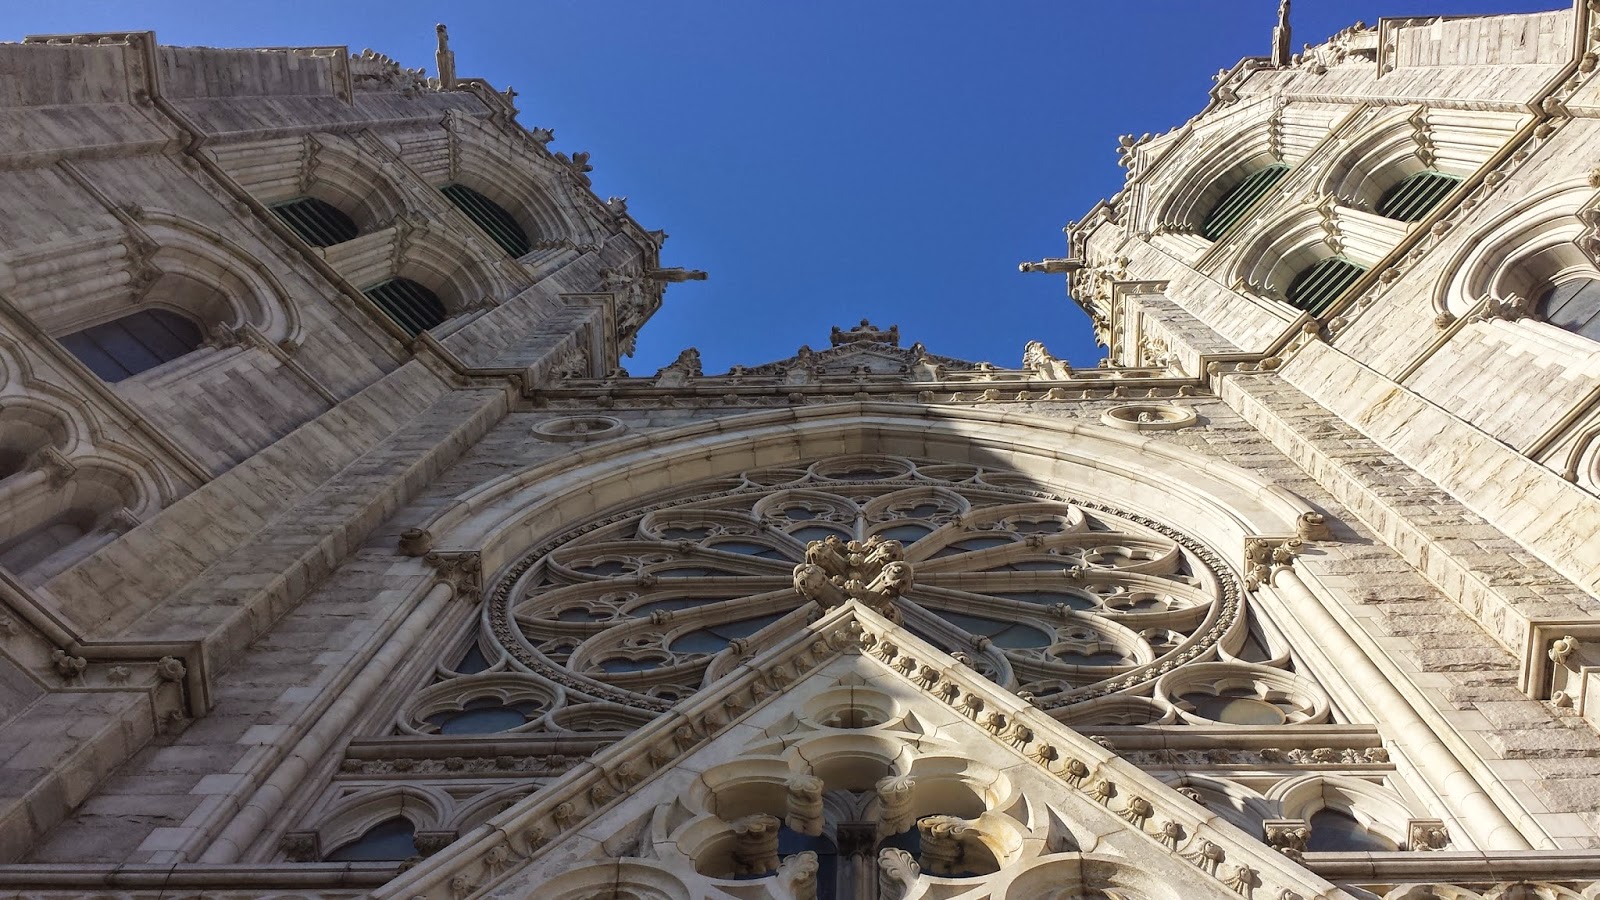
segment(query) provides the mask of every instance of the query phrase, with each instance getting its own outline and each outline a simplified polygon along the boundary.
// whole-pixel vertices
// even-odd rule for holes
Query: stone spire
[[[1273,42],[1272,65],[1277,68],[1284,68],[1290,64],[1291,56],[1291,39],[1290,16],[1291,0],[1280,0],[1278,11],[1278,20],[1273,31]]]

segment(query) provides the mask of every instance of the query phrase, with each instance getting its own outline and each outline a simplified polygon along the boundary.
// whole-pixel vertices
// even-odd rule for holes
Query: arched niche
[[[76,434],[70,418],[62,412],[35,398],[11,395],[0,397],[0,479],[22,472],[29,466],[32,456],[47,448],[63,453],[68,452],[76,441]]]
[[[155,500],[135,470],[108,459],[97,457],[75,457],[67,463],[73,468],[56,482],[43,475],[32,479],[0,481],[0,493],[8,512],[0,521],[0,565],[27,583],[39,585],[139,523],[140,515],[154,510]]]
[[[335,859],[341,849],[359,841],[374,830],[400,819],[409,825],[413,835],[419,832],[440,831],[451,818],[454,804],[441,790],[424,787],[390,785],[354,794],[337,801],[322,812],[315,827],[324,856]]]
[[[512,292],[512,285],[490,265],[486,264],[454,229],[433,227],[432,220],[424,220],[425,227],[418,229],[413,238],[405,242],[404,252],[389,275],[417,282],[436,294],[451,316],[482,306],[485,300],[505,298]]]
[[[1415,815],[1398,795],[1383,786],[1354,777],[1331,775],[1305,775],[1280,782],[1267,792],[1268,799],[1277,803],[1280,817],[1310,821],[1312,826],[1312,847],[1318,846],[1317,826],[1319,813],[1330,810],[1341,820],[1353,820],[1353,830],[1366,832],[1375,840],[1368,849],[1384,849],[1386,845],[1405,846],[1408,820]],[[1335,827],[1341,823],[1328,822],[1326,827]]]

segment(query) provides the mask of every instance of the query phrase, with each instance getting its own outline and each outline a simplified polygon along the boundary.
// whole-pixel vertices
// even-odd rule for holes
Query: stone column
[[[1351,685],[1355,687],[1423,777],[1449,804],[1463,826],[1469,825],[1483,850],[1518,850],[1533,849],[1528,837],[1519,830],[1457,757],[1418,714],[1404,696],[1306,586],[1293,566],[1279,566],[1272,575],[1272,583],[1290,613],[1308,633],[1316,635],[1326,656],[1338,662]],[[1554,849],[1551,839],[1535,830],[1541,848]]]

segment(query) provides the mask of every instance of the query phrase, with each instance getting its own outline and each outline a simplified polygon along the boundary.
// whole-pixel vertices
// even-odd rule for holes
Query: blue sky
[[[1,0],[6,41],[37,33],[154,29],[165,43],[220,46],[342,45],[380,50],[411,66],[433,66],[434,22],[448,23],[460,73],[517,88],[522,123],[555,129],[554,150],[591,150],[596,192],[629,197],[629,209],[644,226],[669,231],[664,262],[709,271],[710,281],[670,287],[666,306],[644,330],[630,371],[649,375],[689,344],[699,346],[708,373],[789,356],[801,343],[826,347],[828,327],[869,317],[942,354],[1016,365],[1026,339],[1043,339],[1057,355],[1086,366],[1099,359],[1084,316],[1066,299],[1062,277],[1018,274],[1018,261],[1063,254],[1061,227],[1122,185],[1114,148],[1117,134],[1166,131],[1202,108],[1215,71],[1268,50],[1277,0],[1018,0],[980,5],[964,0],[557,0],[488,3],[406,0],[223,2],[196,16],[192,0],[57,0],[48,4]],[[1295,0],[1295,46],[1380,15],[1474,14],[1555,8],[1560,0]]]

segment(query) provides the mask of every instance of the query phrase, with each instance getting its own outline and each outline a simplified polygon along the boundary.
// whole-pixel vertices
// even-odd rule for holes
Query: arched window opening
[[[1311,833],[1305,848],[1310,852],[1395,852],[1398,848],[1396,843],[1364,826],[1353,816],[1346,812],[1328,807],[1324,807],[1309,818]]]
[[[1600,279],[1592,277],[1582,277],[1563,281],[1550,286],[1539,296],[1535,313],[1546,322],[1590,339],[1600,341]]]
[[[1443,201],[1462,180],[1459,176],[1452,175],[1434,170],[1423,170],[1409,175],[1385,192],[1377,203],[1376,210],[1379,215],[1404,222],[1416,222],[1423,218]]]
[[[312,247],[327,247],[354,239],[360,233],[353,219],[335,206],[315,197],[302,196],[269,207],[277,216]]]
[[[447,317],[445,306],[434,293],[422,285],[405,278],[394,278],[368,288],[363,292],[409,334],[415,336],[442,323]]]
[[[460,184],[449,184],[440,188],[441,192],[512,257],[519,258],[530,252],[531,244],[524,230],[509,212],[478,191]]]
[[[60,337],[59,342],[106,382],[115,383],[183,356],[200,347],[203,337],[200,327],[189,318],[163,309],[147,309]]]
[[[1291,304],[1314,315],[1319,315],[1339,299],[1364,272],[1365,268],[1343,257],[1330,257],[1316,263],[1296,276],[1286,292],[1286,297]]]
[[[355,840],[339,847],[326,856],[327,861],[349,862],[358,861],[402,861],[420,854],[414,843],[415,825],[400,815],[373,826]]]
[[[1250,173],[1237,185],[1225,194],[1205,217],[1201,229],[1201,235],[1208,240],[1215,241],[1227,234],[1242,220],[1245,213],[1252,207],[1286,175],[1291,168],[1288,164],[1276,163]]]

